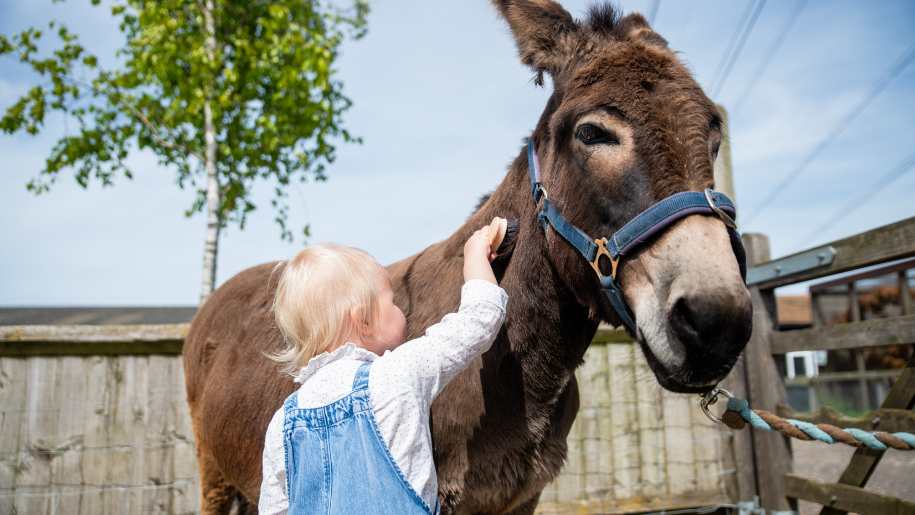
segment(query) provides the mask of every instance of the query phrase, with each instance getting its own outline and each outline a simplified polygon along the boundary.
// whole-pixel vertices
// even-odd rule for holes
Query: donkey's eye
[[[586,123],[581,125],[576,129],[575,136],[578,140],[587,145],[604,144],[610,144],[615,145],[619,144],[619,140],[615,134],[591,123]]]
[[[719,153],[721,142],[720,136],[714,137],[709,140],[709,149],[711,161],[714,162],[717,158]]]

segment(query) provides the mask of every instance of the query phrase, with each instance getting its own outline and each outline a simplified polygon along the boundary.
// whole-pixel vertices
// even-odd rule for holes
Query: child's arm
[[[286,515],[288,511],[288,496],[286,490],[286,477],[283,438],[282,430],[284,418],[284,413],[282,408],[275,413],[268,426],[265,437],[265,444],[262,456],[262,480],[258,504],[258,513],[266,515]]]
[[[423,336],[405,343],[376,361],[372,372],[390,376],[399,376],[406,387],[414,391],[429,404],[447,384],[474,359],[490,348],[504,321],[508,296],[497,284],[489,263],[498,247],[505,230],[505,219],[497,218],[489,225],[475,232],[464,246],[464,274],[465,282],[461,290],[461,303],[457,312],[448,314],[438,323],[429,327]]]

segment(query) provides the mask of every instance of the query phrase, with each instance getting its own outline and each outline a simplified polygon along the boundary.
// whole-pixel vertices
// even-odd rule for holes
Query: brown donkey
[[[522,149],[499,186],[459,230],[446,239],[388,267],[396,289],[396,302],[407,315],[409,339],[458,307],[463,243],[472,231],[498,215],[518,220],[514,252],[498,274],[509,295],[507,322],[490,350],[444,390],[432,408],[432,428],[442,513],[533,513],[542,488],[558,474],[566,455],[566,437],[579,406],[574,374],[601,320],[615,324],[620,321],[601,291],[593,269],[554,229],[540,225],[528,178],[528,158]],[[555,89],[533,133],[548,198],[568,220],[593,237],[611,234],[638,213],[672,193],[710,189],[722,124],[717,110],[665,42],[638,13],[621,17],[609,6],[594,7],[585,20],[575,21],[560,5],[549,0],[505,0],[494,2],[514,34],[522,60],[538,74],[549,73]],[[235,500],[250,510],[258,497],[263,436],[271,415],[295,386],[262,353],[278,350],[281,342],[270,311],[275,284],[269,263],[243,271],[220,287],[199,311],[188,334],[184,354],[187,390],[199,458],[203,513],[226,513]],[[718,217],[695,215],[681,219],[624,261],[617,277],[637,325],[637,339],[660,384],[674,392],[706,391],[729,371],[750,336],[751,304],[724,223]]]

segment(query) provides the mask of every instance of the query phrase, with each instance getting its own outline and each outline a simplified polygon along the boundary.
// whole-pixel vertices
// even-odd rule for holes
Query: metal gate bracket
[[[750,286],[778,278],[793,275],[832,264],[837,253],[833,246],[828,245],[771,261],[749,269],[747,273],[747,284]]]

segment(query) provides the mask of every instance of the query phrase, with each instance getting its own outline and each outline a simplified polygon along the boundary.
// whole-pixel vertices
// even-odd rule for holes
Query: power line
[[[713,84],[717,83],[722,72],[725,67],[734,48],[752,12],[758,0],[751,0],[747,5],[741,16],[739,23],[737,24],[737,28],[732,35],[724,53],[715,70]]]
[[[912,45],[907,51],[893,66],[888,73],[876,82],[868,94],[845,115],[827,134],[824,138],[819,141],[809,154],[770,191],[756,209],[743,223],[744,227],[752,222],[759,213],[763,211],[767,206],[805,170],[810,163],[818,157],[829,144],[851,126],[851,122],[864,111],[869,104],[898,76],[915,57],[915,45]]]
[[[735,48],[731,54],[723,71],[719,80],[713,89],[712,98],[717,98],[724,86],[728,77],[748,38],[754,27],[765,4],[766,0],[759,0],[756,4],[755,8],[748,23],[742,32]]]
[[[862,196],[857,194],[847,203],[837,210],[821,225],[804,237],[802,241],[806,241],[828,229],[838,221],[865,205],[868,200],[890,184],[915,168],[915,152],[906,159],[893,168],[887,173],[866,193]]]
[[[799,0],[795,5],[795,9],[784,24],[781,31],[767,51],[759,66],[751,76],[752,79],[742,93],[732,109],[732,113],[737,113],[749,95],[765,73],[774,56],[779,49],[807,4],[809,0]]]
[[[649,13],[649,25],[653,26],[658,12],[661,0],[653,0],[651,6]]]

